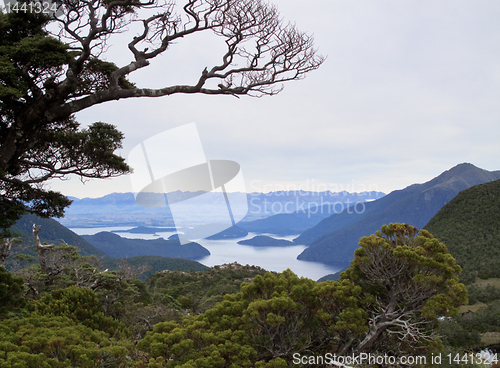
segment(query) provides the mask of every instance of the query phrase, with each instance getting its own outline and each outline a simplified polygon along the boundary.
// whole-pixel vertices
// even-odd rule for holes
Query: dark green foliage
[[[188,363],[190,367],[285,367],[292,363],[292,353],[297,352],[302,353],[320,351],[325,341],[325,336],[320,329],[322,322],[314,316],[314,307],[318,306],[314,293],[314,281],[298,277],[288,270],[280,274],[267,273],[263,276],[258,276],[250,283],[244,283],[240,292],[234,295],[227,295],[224,300],[211,309],[196,317],[186,317],[180,325],[170,322],[160,323],[138,343],[138,348],[145,350],[156,363],[169,367],[173,367]],[[155,366],[150,359],[150,367]]]
[[[457,320],[460,325],[467,330],[470,331],[474,330],[481,333],[488,332],[500,332],[500,300],[497,300],[488,305],[486,308],[480,308],[477,312],[473,313],[470,312],[460,316]]]
[[[375,235],[362,239],[351,268],[342,273],[340,281],[317,282],[297,276],[289,270],[276,274],[253,266],[225,265],[199,272],[165,271],[154,274],[144,282],[134,278],[135,268],[125,263],[118,265],[119,271],[101,271],[91,262],[74,253],[74,247],[51,248],[61,252],[63,271],[53,276],[51,283],[46,285],[48,274],[41,274],[39,265],[22,271],[30,288],[37,277],[44,282],[37,299],[29,302],[25,317],[18,321],[6,320],[0,323],[0,366],[58,367],[123,366],[150,367],[255,367],[282,368],[294,365],[294,354],[323,355],[328,352],[344,355],[366,352],[397,355],[410,352],[427,353],[440,346],[432,332],[437,327],[437,316],[453,314],[457,305],[465,300],[466,292],[456,276],[459,269],[443,244],[426,232],[404,224],[389,224]],[[460,333],[469,327],[461,321],[458,328],[452,329],[445,343],[461,347],[475,342],[485,320],[497,321],[497,310],[492,308],[484,318],[474,322],[475,327],[468,336]],[[52,273],[52,263],[46,262],[45,269]]]
[[[420,231],[411,225],[403,224],[390,224],[385,226],[373,236],[361,238],[360,243],[361,247],[356,250],[354,260],[351,264],[351,268],[341,274],[341,279],[349,279],[358,284],[363,285],[375,295],[386,294],[389,289],[394,288],[390,297],[394,299],[397,295],[403,299],[397,303],[407,303],[412,302],[421,303],[425,301],[426,306],[422,309],[429,317],[434,318],[438,312],[451,315],[457,314],[456,306],[467,300],[464,284],[458,282],[458,275],[461,270],[445,246],[425,230]]]
[[[473,329],[469,329],[465,327],[463,323],[460,323],[453,319],[441,321],[438,332],[442,337],[443,345],[451,347],[457,349],[468,349],[478,347],[480,346],[480,337],[478,331]],[[463,317],[458,320],[462,321]]]
[[[189,306],[190,311],[196,313],[201,313],[215,306],[216,303],[222,301],[225,295],[238,292],[243,281],[249,281],[258,275],[263,275],[266,271],[259,267],[255,266],[243,266],[236,264],[226,264],[228,265],[217,266],[202,272],[189,271],[191,272],[174,271],[160,272],[153,275],[145,281],[150,291],[162,298],[164,303],[168,303],[178,308],[181,307],[178,301],[179,296],[190,300],[189,304],[184,298],[184,304]]]
[[[27,11],[8,14],[0,13],[0,201],[0,225],[3,230],[10,228],[23,212],[31,212],[43,217],[61,217],[71,201],[60,193],[43,188],[40,184],[52,178],[65,176],[71,173],[86,177],[111,177],[127,173],[129,169],[123,158],[112,153],[121,146],[122,134],[111,125],[99,122],[81,130],[71,114],[66,114],[55,119],[47,119],[46,112],[50,107],[61,103],[72,94],[82,92],[80,85],[86,84],[88,88],[98,89],[114,67],[111,63],[90,61],[87,65],[82,65],[80,83],[68,84],[65,90],[57,89],[57,82],[65,73],[65,68],[72,63],[77,53],[70,51],[68,45],[49,35],[44,29],[49,19]]]
[[[104,61],[97,58],[91,58],[88,62],[85,69],[82,73],[82,77],[78,84],[77,90],[78,89],[80,93],[91,93],[94,91],[104,90],[109,86],[111,73],[117,70],[119,68],[113,63]],[[118,83],[121,88],[128,89],[132,88],[136,85],[121,77]]]
[[[11,231],[7,230],[10,228],[16,223],[16,220],[20,218],[25,212],[25,206],[20,202],[11,200],[7,198],[0,196],[0,238],[5,238],[10,237],[13,235]]]
[[[440,241],[444,242],[463,269],[461,280],[465,283],[472,283],[477,276],[484,279],[496,277],[500,277],[500,226],[500,180],[476,186],[462,192],[439,211],[429,222],[425,227],[437,237]]]
[[[469,304],[474,304],[478,302],[487,303],[497,300],[500,300],[500,288],[490,285],[484,287],[480,287],[472,285],[467,286],[469,298]]]
[[[264,276],[256,276],[251,283],[241,285],[241,292],[243,300],[250,300],[249,304],[244,312],[244,316],[248,319],[249,327],[250,344],[257,349],[257,358],[268,361],[279,357],[291,362],[293,353],[312,353],[321,351],[330,340],[323,321],[318,317],[316,312],[321,306],[316,294],[315,284],[313,280],[297,277],[290,269],[276,275],[267,272]]]
[[[467,303],[467,292],[465,286],[458,281],[459,267],[445,246],[425,230],[420,231],[416,228],[406,224],[390,224],[382,227],[375,235],[361,238],[350,268],[342,273],[340,278],[362,288],[373,300],[361,305],[368,313],[370,320],[369,331],[358,346],[358,351],[366,351],[370,349],[377,349],[383,352],[396,351],[409,353],[418,349],[428,349],[439,344],[433,333],[439,316],[452,316],[458,314],[458,306]],[[404,318],[404,324],[399,323]]]
[[[181,258],[176,258],[156,256],[135,256],[135,257],[115,259],[117,258],[109,258],[103,262],[104,267],[106,267],[112,270],[117,270],[122,266],[127,266],[137,270],[138,275],[136,276],[141,280],[145,280],[149,277],[158,272],[166,270],[175,271],[173,270],[184,271],[205,271],[209,269],[207,266],[195,261]]]
[[[43,251],[43,257],[38,253],[37,258],[40,262],[21,269],[15,272],[25,279],[25,294],[28,299],[38,299],[45,292],[59,289],[76,284],[82,287],[89,286],[94,282],[99,262],[96,258],[91,256],[81,257],[75,247],[63,244],[62,245],[49,247]],[[14,259],[21,258],[31,258],[30,256],[18,255]]]
[[[63,316],[72,319],[75,323],[79,323],[95,330],[103,331],[112,336],[120,338],[128,337],[129,333],[123,324],[112,318],[104,315],[101,310],[98,298],[94,292],[87,288],[81,288],[74,285],[64,289],[55,290],[47,294],[39,300],[31,302],[28,307],[31,312],[31,316]]]
[[[24,280],[21,278],[13,275],[7,272],[5,268],[0,266],[0,320],[7,317],[10,317],[21,310],[25,303],[25,299],[22,295]]]
[[[117,367],[122,367],[127,363],[126,356],[130,348],[129,344],[111,339],[107,333],[92,329],[82,324],[75,323],[72,319],[62,316],[45,315],[47,316],[34,316],[16,320],[5,320],[0,323],[0,367],[28,367],[32,368],[45,367],[63,368],[78,367],[84,367],[89,368],[98,366]]]
[[[375,235],[362,239],[351,268],[342,273],[341,281],[328,281],[320,283],[298,277],[289,271],[277,274],[268,273],[257,276],[249,283],[243,283],[239,293],[226,296],[222,302],[198,316],[186,318],[180,324],[160,323],[139,342],[138,347],[145,350],[154,361],[150,360],[151,367],[161,364],[172,367],[190,362],[192,366],[257,366],[258,361],[264,364],[281,364],[282,358],[287,366],[291,366],[293,353],[316,354],[331,352],[342,355],[372,352],[383,354],[424,353],[439,348],[440,342],[433,333],[439,316],[456,314],[458,305],[466,301],[466,289],[458,280],[457,274],[460,270],[443,244],[426,232],[404,224],[389,224]],[[184,293],[190,290],[171,288],[168,295],[183,307],[193,308],[193,299],[176,291]],[[171,277],[168,284],[173,285],[180,282]],[[151,281],[161,281],[160,276],[152,276]],[[150,288],[158,288],[158,284],[151,283]]]
[[[368,331],[368,319],[369,315],[365,309],[373,302],[372,296],[364,291],[362,287],[351,282],[350,280],[345,279],[341,281],[328,281],[317,283],[315,290],[315,294],[319,302],[319,307],[316,313],[317,317],[323,322],[328,332],[328,336],[329,350],[335,354],[343,355],[355,349],[355,344],[359,344],[363,337]]]
[[[112,271],[110,272],[104,272],[100,273],[96,282],[97,286],[95,289],[96,294],[99,299],[99,303],[103,309],[105,314],[114,318],[119,319],[125,316],[133,305],[141,299],[144,300],[144,296],[136,285],[141,285],[142,284],[139,280],[131,279],[121,272]]]

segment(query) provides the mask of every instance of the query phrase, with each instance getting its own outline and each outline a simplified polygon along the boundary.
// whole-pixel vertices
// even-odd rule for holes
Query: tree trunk
[[[12,239],[5,238],[4,237],[3,242],[0,248],[0,266],[4,266],[5,261],[10,255],[11,248],[12,244]]]
[[[47,274],[48,268],[47,270],[46,259],[46,251],[54,246],[53,244],[47,245],[45,245],[41,244],[38,234],[40,230],[41,226],[40,225],[36,226],[37,225],[33,224],[33,235],[35,243],[42,274]]]

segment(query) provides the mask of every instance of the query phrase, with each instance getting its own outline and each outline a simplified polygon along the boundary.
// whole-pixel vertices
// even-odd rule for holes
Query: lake
[[[195,241],[210,251],[211,255],[198,260],[198,262],[210,267],[223,264],[236,262],[243,265],[255,265],[271,271],[282,272],[288,268],[299,276],[309,278],[316,280],[326,275],[339,271],[340,269],[320,263],[297,260],[296,257],[307,247],[303,245],[297,245],[286,247],[257,247],[237,244],[237,242],[246,239],[252,238],[256,235],[269,235],[279,239],[292,240],[299,235],[283,236],[277,236],[269,234],[261,234],[249,233],[248,236],[235,239],[215,240],[200,239]],[[93,228],[69,228],[79,235],[92,235],[102,231],[130,230],[133,227],[97,227]],[[120,232],[116,234],[126,238],[145,239],[155,239],[159,237],[168,238],[174,232],[157,232],[155,235],[151,234],[140,234],[134,233]]]

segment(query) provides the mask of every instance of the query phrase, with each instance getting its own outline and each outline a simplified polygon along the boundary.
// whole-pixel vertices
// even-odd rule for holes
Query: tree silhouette
[[[43,185],[47,180],[75,174],[83,178],[105,178],[121,175],[130,171],[123,159],[113,153],[121,144],[123,136],[114,126],[100,122],[81,130],[73,117],[74,113],[104,102],[126,98],[167,96],[172,94],[249,95],[254,96],[273,95],[281,91],[283,82],[300,79],[321,65],[324,58],[316,54],[311,36],[297,30],[294,25],[284,23],[275,7],[259,0],[189,0],[181,7],[170,1],[109,0],[63,1],[57,3],[62,6],[62,15],[51,18],[28,12],[0,14],[0,48],[1,52],[0,83],[0,226],[5,229],[11,226],[25,210],[44,216],[61,216],[70,202],[59,193],[45,189]],[[172,44],[199,32],[210,32],[224,41],[226,49],[220,56],[220,61],[201,70],[195,83],[169,85],[156,89],[136,85],[126,80],[131,74],[149,65],[151,61],[170,49]],[[140,28],[138,35],[129,31],[130,62],[120,66],[104,60],[113,35],[134,29]]]

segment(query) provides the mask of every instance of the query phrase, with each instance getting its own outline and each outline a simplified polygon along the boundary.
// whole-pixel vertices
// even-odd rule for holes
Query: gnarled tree
[[[425,348],[437,342],[435,331],[438,316],[452,316],[458,313],[458,306],[467,302],[467,292],[464,285],[459,282],[458,275],[461,269],[445,246],[425,230],[420,230],[408,224],[391,224],[382,227],[375,235],[361,238],[360,247],[355,252],[355,258],[351,263],[351,268],[341,274],[341,279],[361,287],[370,297],[371,301],[362,305],[368,314],[366,331],[357,338],[350,341],[349,351],[357,353],[366,352],[377,352],[408,353],[420,348]]]
[[[56,3],[62,6],[62,15],[51,18],[28,13],[0,14],[0,197],[1,228],[8,228],[25,210],[45,216],[61,216],[69,201],[59,193],[44,189],[43,183],[52,178],[63,178],[69,174],[76,174],[83,178],[104,178],[125,174],[129,169],[123,159],[113,153],[121,145],[122,135],[114,126],[98,122],[85,129],[80,129],[72,114],[94,105],[113,100],[136,97],[156,97],[182,93],[199,93],[215,95],[272,95],[281,91],[283,82],[300,79],[321,65],[324,58],[316,54],[312,37],[283,22],[276,8],[260,0],[189,0],[181,7],[170,1],[110,0],[88,0],[80,1],[64,0]],[[149,65],[152,60],[167,51],[172,43],[199,32],[211,32],[225,41],[225,49],[216,65],[208,65],[200,71],[196,82],[190,85],[168,85],[158,89],[137,86],[127,80],[132,73]],[[140,25],[139,33],[129,35],[130,62],[120,66],[104,60],[111,36],[135,28]]]

